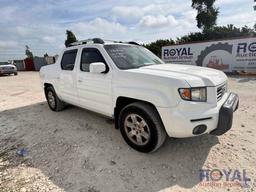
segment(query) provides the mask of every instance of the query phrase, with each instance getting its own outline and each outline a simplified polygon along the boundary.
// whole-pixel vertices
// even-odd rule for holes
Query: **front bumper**
[[[5,74],[13,74],[17,73],[17,70],[0,70],[0,75]]]
[[[234,112],[238,109],[239,103],[239,99],[238,95],[234,93],[230,93],[229,97],[227,99],[221,108],[219,112],[219,118],[217,128],[210,132],[210,134],[215,135],[221,135],[225,133],[230,129],[231,129],[233,120],[233,112]]]
[[[167,134],[171,137],[181,138],[188,137],[192,137],[198,135],[198,134],[193,133],[194,128],[201,125],[206,126],[206,128],[202,133],[208,133],[216,135],[220,135],[225,133],[231,128],[232,124],[233,116],[233,112],[238,108],[239,100],[237,94],[231,93],[226,93],[222,98],[217,104],[212,104],[193,102],[184,102],[180,103],[177,107],[171,108],[166,108],[156,107],[159,113],[166,130]]]

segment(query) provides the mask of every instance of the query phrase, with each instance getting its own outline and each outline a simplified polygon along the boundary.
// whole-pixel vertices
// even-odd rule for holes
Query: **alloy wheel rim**
[[[150,138],[150,130],[148,125],[144,119],[140,116],[137,114],[130,114],[125,118],[124,125],[124,126],[126,134],[130,141],[137,145],[145,145],[149,142]]]
[[[49,91],[47,97],[48,95],[48,99],[49,105],[53,108],[55,108],[55,98],[52,91]]]

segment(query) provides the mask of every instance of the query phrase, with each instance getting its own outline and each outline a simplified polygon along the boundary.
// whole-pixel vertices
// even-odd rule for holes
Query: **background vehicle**
[[[17,75],[18,74],[16,66],[11,64],[0,64],[0,75],[9,74],[7,75],[12,74]]]
[[[154,151],[160,147],[165,141],[166,135],[179,138],[190,137],[208,133],[219,135],[223,134],[231,128],[233,116],[233,112],[237,109],[239,100],[236,94],[227,92],[227,77],[223,72],[213,69],[195,66],[166,64],[148,50],[134,43],[127,43],[105,42],[100,39],[97,38],[93,39],[74,43],[63,51],[55,64],[47,66],[41,68],[40,73],[47,100],[50,108],[54,111],[59,111],[65,108],[67,102],[68,103],[85,108],[115,119],[116,127],[119,128],[124,139],[132,148],[142,152],[149,152]]]

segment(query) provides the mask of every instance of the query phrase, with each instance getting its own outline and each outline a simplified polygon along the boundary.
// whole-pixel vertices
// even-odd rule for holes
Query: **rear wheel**
[[[49,106],[51,110],[56,111],[60,111],[64,109],[65,107],[65,103],[59,99],[53,87],[47,87],[45,91],[46,98]]]
[[[123,137],[127,144],[136,150],[142,152],[146,153],[156,151],[164,142],[166,138],[166,133],[164,127],[158,114],[155,108],[148,104],[140,102],[136,102],[128,105],[122,109],[120,113],[118,122],[121,133]]]

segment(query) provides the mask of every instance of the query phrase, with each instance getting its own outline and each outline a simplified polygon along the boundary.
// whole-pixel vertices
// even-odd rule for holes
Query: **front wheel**
[[[122,109],[120,113],[118,122],[121,133],[123,137],[127,144],[136,150],[142,152],[146,153],[156,151],[164,142],[166,138],[166,133],[164,127],[160,118],[155,108],[148,104],[140,102],[136,102],[128,105]]]
[[[51,110],[56,111],[60,111],[64,109],[65,105],[65,103],[59,99],[53,87],[48,87],[47,89],[46,87],[45,93],[48,104]]]

